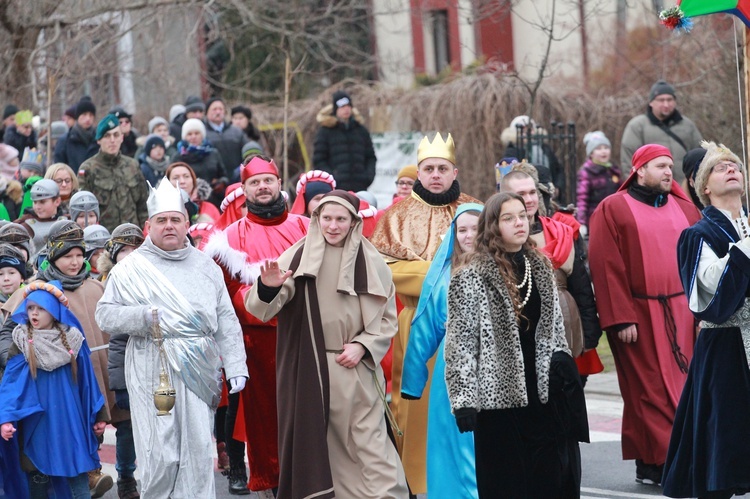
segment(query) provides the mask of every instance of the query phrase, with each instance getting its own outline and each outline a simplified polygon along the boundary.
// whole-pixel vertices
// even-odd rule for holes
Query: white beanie
[[[181,136],[182,140],[186,140],[187,134],[191,131],[197,131],[201,133],[203,138],[206,139],[206,131],[205,126],[201,120],[195,118],[191,118],[186,120],[182,127]]]
[[[170,109],[169,115],[169,119],[170,123],[173,122],[178,115],[185,113],[185,106],[180,104],[174,104]]]
[[[583,139],[586,149],[586,156],[590,157],[591,153],[600,145],[605,145],[611,147],[611,144],[609,140],[602,131],[595,131],[585,134]]]

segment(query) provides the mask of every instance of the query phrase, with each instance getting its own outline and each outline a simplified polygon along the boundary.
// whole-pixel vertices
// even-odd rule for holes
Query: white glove
[[[244,376],[239,376],[230,378],[229,382],[231,387],[230,394],[234,394],[242,391],[245,387],[247,378]]]
[[[579,232],[582,237],[587,238],[588,236],[588,227],[585,225],[581,225],[579,229]]]
[[[164,314],[163,310],[156,307],[148,307],[144,309],[144,316],[146,323],[150,325],[153,324],[153,310],[157,311],[158,320],[161,324]]]

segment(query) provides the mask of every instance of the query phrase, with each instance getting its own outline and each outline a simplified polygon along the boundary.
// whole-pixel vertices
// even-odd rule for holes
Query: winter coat
[[[8,127],[4,135],[3,140],[4,143],[13,147],[19,152],[19,158],[23,157],[24,149],[27,147],[32,149],[37,147],[37,134],[35,130],[27,137],[19,133],[15,125]]]
[[[137,161],[121,154],[111,155],[100,152],[82,164],[79,173],[79,179],[81,183],[81,190],[85,190],[93,193],[99,201],[100,215],[99,224],[105,227],[111,232],[119,225],[130,222],[142,228],[148,218],[148,214],[146,202],[149,192],[148,188]]]
[[[151,186],[156,187],[159,181],[163,178],[166,171],[162,172],[158,172],[152,168],[148,162],[146,157],[144,153],[141,153],[137,158],[139,163],[140,169],[145,179]],[[167,165],[169,164],[169,160],[165,155],[165,159],[167,160]]]
[[[332,174],[336,180],[337,188],[355,192],[367,189],[373,182],[376,172],[376,158],[371,138],[368,130],[362,123],[362,119],[360,113],[355,109],[348,123],[341,122],[332,113],[332,105],[329,104],[318,113],[317,120],[320,125],[314,144],[313,167]]]
[[[458,271],[450,280],[448,296],[448,316],[446,324],[445,353],[446,368],[445,377],[452,409],[473,408],[479,411],[527,406],[529,402],[526,385],[519,331],[512,301],[506,285],[493,258],[483,254]],[[562,315],[552,269],[544,257],[537,254],[528,254],[533,283],[537,287],[541,301],[541,313],[535,333],[536,343],[536,368],[538,395],[542,403],[547,403],[549,392],[550,364],[554,351],[570,352],[566,343]]]
[[[242,147],[250,140],[241,129],[226,122],[221,133],[214,130],[208,120],[204,118],[204,123],[206,130],[206,139],[218,152],[227,171],[233,172],[234,168],[242,164]]]
[[[0,178],[0,203],[2,206],[0,213],[4,209],[7,213],[8,217],[7,219],[1,216],[0,219],[4,219],[11,221],[20,217],[20,208],[24,194],[22,185],[18,181],[12,180],[9,181],[3,178]]]
[[[131,158],[135,158],[136,152],[138,148],[137,142],[138,136],[135,131],[131,130],[131,132],[123,137],[123,141],[120,149],[121,153]]]
[[[607,167],[595,163],[589,158],[582,166],[577,175],[577,209],[576,218],[580,224],[588,226],[589,218],[599,204],[603,199],[617,191],[624,180],[620,169],[614,165]]]
[[[214,190],[210,195],[209,200],[214,206],[219,207],[224,196],[224,190],[227,182],[226,171],[220,155],[214,148],[208,155],[202,155],[195,152],[187,152],[179,155],[175,158],[175,162],[181,161],[186,163],[192,167],[195,173],[197,179],[204,179]]]
[[[87,142],[75,125],[67,134],[60,138],[55,148],[53,157],[55,163],[63,163],[69,166],[77,173],[81,164],[99,152],[99,145],[92,137],[91,142]]]
[[[635,117],[628,122],[623,133],[621,144],[621,153],[620,160],[622,171],[627,172],[631,171],[631,163],[632,157],[636,150],[646,144],[659,144],[669,148],[672,154],[674,163],[673,172],[673,177],[678,183],[682,183],[684,176],[682,169],[682,159],[689,150],[700,147],[702,136],[694,122],[683,116],[676,109],[666,121],[662,122],[655,117],[649,107],[646,113]],[[664,130],[667,129],[682,140],[684,147]]]
[[[181,113],[176,116],[174,120],[170,123],[169,127],[170,135],[175,138],[179,141],[182,137],[181,133],[183,125],[187,119],[185,113]]]

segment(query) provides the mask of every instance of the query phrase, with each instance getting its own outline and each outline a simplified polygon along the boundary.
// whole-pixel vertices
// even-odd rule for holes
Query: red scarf
[[[577,234],[571,226],[560,221],[545,217],[540,216],[539,219],[542,225],[545,242],[545,246],[540,250],[550,258],[554,269],[560,268],[567,260],[573,248],[574,241]]]

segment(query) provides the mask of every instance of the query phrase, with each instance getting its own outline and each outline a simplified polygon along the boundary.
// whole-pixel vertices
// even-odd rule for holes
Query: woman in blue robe
[[[474,203],[466,203],[459,206],[448,231],[439,248],[425,278],[416,313],[412,323],[404,361],[401,392],[403,399],[420,399],[429,377],[428,362],[437,352],[429,394],[427,441],[427,488],[431,499],[449,498],[454,499],[474,499],[478,497],[476,479],[474,440],[473,433],[459,433],[452,413],[445,380],[444,338],[447,315],[447,292],[451,274],[453,257],[463,252],[458,242],[457,220],[467,213],[466,220],[472,215],[475,230],[478,217],[484,206]]]
[[[29,484],[50,483],[56,497],[85,497],[89,494],[87,471],[99,468],[98,442],[94,427],[103,433],[104,399],[99,389],[90,359],[90,351],[84,336],[76,353],[71,345],[64,343],[75,358],[76,366],[75,376],[70,362],[50,370],[43,369],[40,363],[34,375],[25,355],[14,341],[0,388],[0,424],[12,423],[18,433],[9,438],[20,441],[15,448],[21,447],[20,462],[11,455],[12,449],[7,440],[3,442],[4,482],[22,477],[24,472],[29,473]],[[26,307],[32,304],[38,305],[51,314],[58,330],[65,331],[68,343],[74,328],[83,336],[83,328],[67,306],[67,299],[62,292],[59,281],[44,282],[38,281],[27,286],[24,300],[11,318],[23,329],[30,322]],[[30,333],[26,333],[28,338],[28,348],[40,348],[32,344]]]
[[[683,232],[678,243],[678,259],[681,277],[691,311],[702,322],[685,386],[677,409],[664,470],[662,485],[667,497],[725,498],[750,491],[750,371],[748,364],[750,357],[750,303],[746,298],[750,293],[750,232],[745,215],[735,217],[728,211],[709,206],[703,210],[704,218]]]

